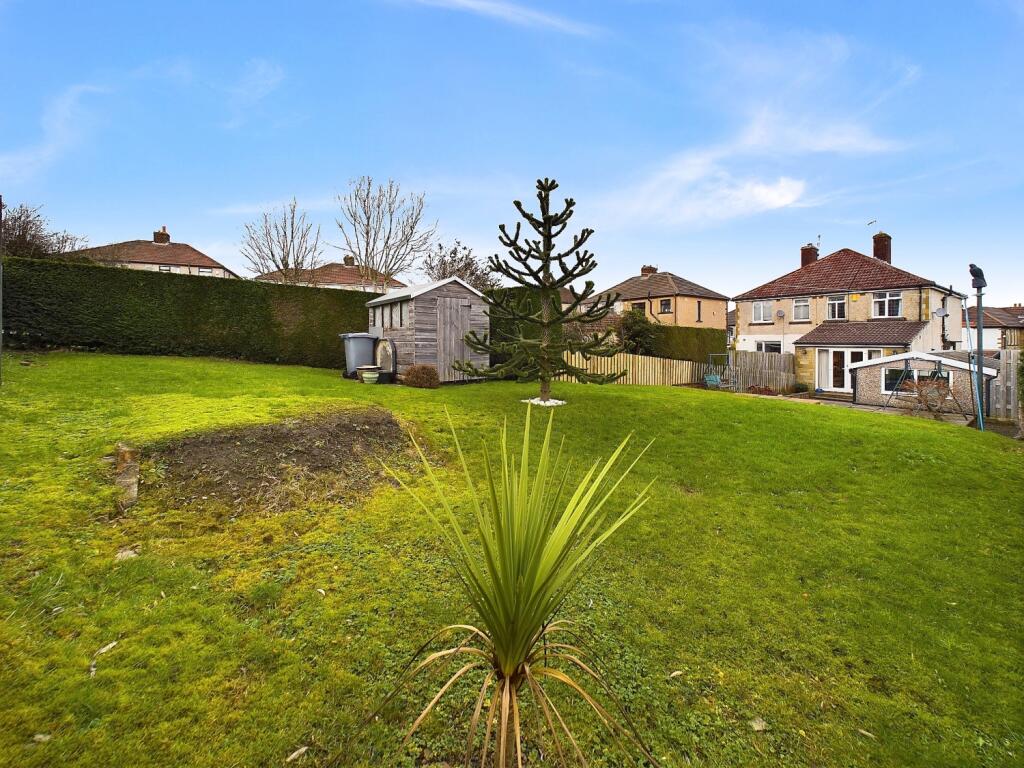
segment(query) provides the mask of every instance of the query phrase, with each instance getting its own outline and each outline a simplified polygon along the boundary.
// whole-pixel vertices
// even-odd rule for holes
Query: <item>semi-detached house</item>
[[[797,380],[812,389],[836,392],[852,392],[851,365],[880,357],[912,351],[952,350],[958,348],[961,338],[960,322],[962,293],[891,265],[891,237],[882,231],[874,236],[872,257],[845,247],[819,259],[818,248],[809,244],[801,248],[799,268],[736,297],[736,348],[742,350],[794,353]]]

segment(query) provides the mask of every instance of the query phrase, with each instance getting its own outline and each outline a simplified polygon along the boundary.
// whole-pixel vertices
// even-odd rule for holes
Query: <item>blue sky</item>
[[[909,2],[674,2],[670,0],[347,0],[321,3],[91,2],[0,1],[0,64],[5,74],[0,114],[0,190],[8,201],[40,204],[55,225],[87,236],[92,244],[147,237],[159,225],[233,267],[242,268],[238,245],[243,225],[265,207],[296,197],[321,224],[325,238],[338,243],[334,197],[355,176],[391,177],[428,196],[429,214],[446,240],[458,237],[484,255],[496,251],[496,225],[515,220],[510,200],[531,198],[535,178],[553,175],[578,203],[575,222],[596,228],[597,287],[606,287],[652,263],[731,296],[798,266],[800,244],[820,239],[823,254],[845,246],[870,253],[871,234],[881,226],[893,236],[893,264],[966,290],[968,261],[986,268],[991,304],[1024,300],[1024,0]]]

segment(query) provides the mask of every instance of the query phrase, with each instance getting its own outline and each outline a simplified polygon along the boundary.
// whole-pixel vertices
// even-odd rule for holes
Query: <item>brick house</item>
[[[962,340],[959,319],[962,294],[891,265],[891,236],[881,231],[873,237],[873,257],[845,248],[819,259],[817,246],[809,244],[801,248],[799,268],[736,297],[736,349],[743,350],[794,353],[797,380],[813,390],[852,393],[851,364],[910,351],[955,350]]]
[[[67,254],[76,257],[83,257],[97,262],[131,269],[223,278],[238,278],[237,273],[188,244],[172,242],[165,225],[153,233],[152,240],[134,240],[83,249]]]
[[[353,256],[345,256],[342,263],[331,262],[311,270],[301,270],[293,284],[326,288],[357,290],[379,293],[384,282],[382,275],[372,271],[368,274],[356,265]],[[282,282],[282,272],[276,271],[258,275],[254,278],[259,281]],[[393,278],[385,282],[388,290],[408,287],[404,283]]]
[[[652,322],[668,325],[726,330],[728,297],[668,272],[661,272],[654,266],[646,265],[641,268],[641,274],[630,278],[608,289],[605,294],[620,294],[614,308],[617,314],[632,310],[641,311]]]

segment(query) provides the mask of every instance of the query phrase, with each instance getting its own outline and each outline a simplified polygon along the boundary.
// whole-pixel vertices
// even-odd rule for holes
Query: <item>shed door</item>
[[[457,360],[469,360],[469,352],[463,339],[470,329],[470,303],[464,299],[439,297],[437,301],[438,335],[438,374],[441,381],[459,381],[467,379],[464,374],[453,369],[452,366]]]

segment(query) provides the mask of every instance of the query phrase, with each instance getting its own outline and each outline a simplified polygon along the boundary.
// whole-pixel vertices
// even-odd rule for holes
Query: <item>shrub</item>
[[[408,367],[402,377],[402,383],[410,387],[425,388],[437,388],[441,385],[436,367],[430,365],[418,364]]]
[[[651,354],[658,357],[707,363],[709,354],[721,354],[727,352],[726,331],[722,329],[654,325],[654,341]]]
[[[537,723],[537,739],[548,733],[563,765],[566,752],[587,763],[569,726],[559,713],[548,690],[556,686],[575,694],[585,706],[589,706],[623,749],[629,741],[653,766],[658,763],[644,746],[621,705],[618,718],[599,699],[615,699],[588,646],[584,630],[557,616],[591,562],[595,551],[649,501],[650,484],[633,497],[612,501],[614,494],[640,457],[624,461],[627,436],[604,462],[596,462],[576,480],[566,478],[569,467],[560,447],[553,450],[551,413],[536,460],[531,459],[530,412],[528,408],[520,449],[516,449],[505,424],[493,440],[495,460],[486,440],[482,445],[484,493],[477,495],[474,478],[453,429],[454,443],[470,493],[471,523],[453,509],[451,498],[420,448],[416,445],[435,498],[425,499],[413,492],[398,475],[392,473],[441,533],[453,567],[480,625],[459,624],[444,628],[423,645],[413,662],[442,638],[451,638],[455,645],[431,652],[408,672],[382,707],[424,670],[454,663],[458,671],[446,670],[447,680],[409,729],[408,740],[452,685],[470,673],[483,681],[475,683],[476,701],[466,740],[466,766],[479,748],[480,765],[523,765],[522,725]],[[603,696],[595,696],[587,688],[601,688]],[[531,705],[535,719],[522,710]],[[478,732],[485,734],[478,748]]]
[[[344,353],[338,333],[368,330],[365,302],[373,295],[358,291],[300,287],[246,280],[190,276],[58,261],[9,258],[4,261],[3,322],[12,342],[28,346],[74,346],[121,353],[194,356],[199,355],[336,368],[344,366]]]
[[[804,393],[809,391],[808,385],[804,382],[798,382],[794,383],[793,392],[798,393]]]
[[[656,326],[646,316],[642,311],[630,310],[622,314],[620,325],[620,339],[624,352],[640,355],[654,355],[654,351],[656,339]]]

